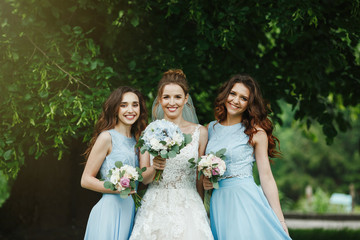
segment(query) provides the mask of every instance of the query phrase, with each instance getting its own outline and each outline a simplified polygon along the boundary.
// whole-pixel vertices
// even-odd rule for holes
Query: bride
[[[144,179],[143,183],[149,185],[143,199],[142,206],[139,208],[135,218],[135,224],[131,235],[130,240],[145,239],[192,239],[196,240],[207,239],[213,239],[207,215],[202,202],[203,196],[203,190],[202,183],[197,181],[196,170],[190,167],[188,161],[191,157],[196,159],[204,153],[207,141],[207,129],[197,123],[197,118],[188,93],[189,90],[185,75],[181,69],[166,71],[159,83],[157,99],[155,99],[153,110],[153,120],[163,118],[174,123],[179,126],[183,133],[192,134],[192,141],[185,147],[180,152],[176,157],[171,159],[153,158],[146,152],[140,156],[140,168],[147,167],[147,170],[143,174]],[[162,174],[162,179],[158,182],[152,182],[155,175],[156,170],[164,170]]]

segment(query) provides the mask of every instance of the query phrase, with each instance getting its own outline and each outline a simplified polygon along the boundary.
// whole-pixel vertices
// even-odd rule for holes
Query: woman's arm
[[[203,186],[201,186],[205,189],[203,190],[209,190],[213,189],[213,185],[209,178],[203,176],[201,177],[203,184]],[[211,123],[207,124],[206,129],[208,130],[210,124]]]
[[[146,167],[146,171],[145,171],[142,173],[143,179],[142,183],[146,185],[152,182],[154,178],[157,169],[158,170],[164,170],[166,162],[166,160],[162,158],[158,157],[155,157],[153,160],[153,165],[150,165],[150,154],[147,152],[146,152],[143,154],[140,153],[140,158],[139,156],[140,162],[140,168]]]
[[[261,186],[268,201],[271,207],[275,213],[282,225],[285,232],[289,234],[284,218],[279,199],[278,189],[274,178],[272,173],[268,156],[268,140],[266,132],[262,129],[258,129],[258,132],[254,134],[253,139],[255,150],[255,156],[260,179]]]
[[[98,192],[105,193],[115,193],[113,190],[107,189],[103,186],[104,182],[96,178],[96,176],[106,156],[111,152],[112,148],[111,135],[107,132],[102,132],[98,137],[91,151],[81,178],[81,187]]]
[[[208,132],[206,127],[202,126],[201,125],[200,130],[199,142],[198,155],[199,157],[204,155],[208,139]],[[196,171],[196,184],[197,190],[203,201],[204,199],[204,193],[203,182],[203,178],[200,178],[200,180],[198,180],[198,171]]]

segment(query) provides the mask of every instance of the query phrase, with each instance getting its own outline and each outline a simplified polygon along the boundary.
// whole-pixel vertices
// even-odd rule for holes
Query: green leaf
[[[160,156],[163,158],[167,159],[168,157],[168,155],[166,151],[164,152],[166,153],[160,153]]]
[[[65,33],[66,34],[70,35],[71,33],[71,27],[68,25],[64,25],[61,27],[61,31]]]
[[[72,12],[72,13],[76,11],[77,10],[77,6],[75,6],[77,5],[73,6],[69,8],[68,7],[68,11]]]
[[[219,183],[218,182],[214,182],[216,183],[213,183],[213,187],[216,189],[220,188],[219,187]]]
[[[112,189],[113,188],[113,184],[111,182],[107,181],[104,182],[104,187],[107,189]]]
[[[136,67],[136,61],[133,60],[129,62],[131,63],[128,64],[130,70],[134,70]]]
[[[177,144],[173,146],[171,150],[177,153],[179,153],[180,149],[179,144],[178,146]]]
[[[11,159],[11,157],[13,150],[11,149],[7,151],[4,153],[4,158],[6,161]]]
[[[147,147],[146,146],[142,146],[140,149],[141,154],[143,154],[147,151]]]
[[[131,24],[135,27],[137,27],[139,24],[139,17],[138,16],[134,16],[131,21]]]
[[[73,32],[77,35],[80,35],[82,32],[82,28],[80,26],[76,26],[73,28]]]
[[[116,161],[115,164],[115,165],[117,168],[121,168],[123,165],[124,164],[120,161]]]
[[[172,151],[169,151],[168,153],[168,157],[171,158],[177,157],[176,156],[176,152]]]
[[[184,139],[185,145],[189,144],[192,140],[192,138],[191,134],[182,134],[184,135]]]
[[[224,155],[225,151],[226,153],[226,148],[223,148],[221,149],[215,153],[215,156],[220,157],[223,155]]]
[[[120,197],[123,198],[127,198],[131,191],[130,188],[128,188],[120,192]]]

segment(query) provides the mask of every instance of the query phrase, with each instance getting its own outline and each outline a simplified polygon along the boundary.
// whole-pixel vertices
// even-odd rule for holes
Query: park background
[[[187,76],[200,123],[205,125],[213,119],[213,103],[220,85],[235,73],[248,73],[259,82],[264,97],[272,108],[271,118],[276,124],[275,133],[281,141],[282,158],[274,159],[272,167],[279,189],[284,213],[343,214],[357,215],[360,211],[360,116],[360,1],[347,0],[319,1],[274,1],[264,0],[241,1],[129,0],[0,0],[0,233],[0,239],[82,239],[90,210],[101,195],[79,187],[85,160],[82,155],[92,134],[94,125],[101,111],[102,104],[112,90],[123,85],[133,85],[146,95],[149,111],[155,95],[157,83],[163,72],[171,68],[181,68]],[[355,239],[360,235],[359,230],[303,230],[289,229],[293,239]],[[349,186],[354,188],[355,201],[350,213],[344,207],[328,204],[332,193],[350,194]],[[313,193],[311,198],[306,198],[304,189],[310,185]]]

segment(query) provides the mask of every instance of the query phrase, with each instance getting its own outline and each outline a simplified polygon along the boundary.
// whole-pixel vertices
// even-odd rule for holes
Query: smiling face
[[[125,124],[126,125],[130,125],[134,124],[139,117],[140,113],[140,107],[139,100],[138,96],[134,93],[132,92],[128,92],[123,95],[121,103],[119,108],[118,117],[121,123]]]
[[[187,101],[188,97],[185,93],[181,86],[172,83],[164,86],[162,94],[161,94],[159,103],[161,104],[165,116],[171,119],[174,119],[182,115],[182,112],[183,108]]]
[[[232,88],[229,93],[229,94],[225,103],[225,108],[226,106],[228,116],[240,116],[244,113],[248,106],[248,104],[250,93],[249,89],[242,83],[236,83]]]

